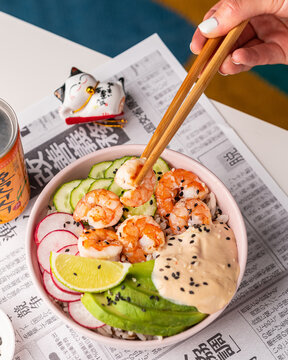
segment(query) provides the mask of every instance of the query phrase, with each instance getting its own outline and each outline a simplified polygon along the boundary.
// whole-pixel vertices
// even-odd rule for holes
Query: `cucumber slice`
[[[63,184],[56,192],[53,198],[53,203],[57,211],[60,212],[73,213],[73,209],[70,203],[70,197],[72,190],[80,184],[82,180],[74,180]]]
[[[123,163],[127,160],[131,158],[131,156],[126,156],[121,158],[120,158],[113,161],[113,162],[110,166],[105,172],[105,178],[114,178],[117,171]]]
[[[88,191],[88,190],[90,186],[95,180],[91,178],[87,178],[87,179],[82,180],[78,186],[72,190],[71,194],[70,195],[70,204],[73,210],[74,210],[77,204]]]
[[[113,179],[109,178],[106,179],[102,178],[104,179],[100,179],[94,180],[94,181],[90,186],[88,191],[90,191],[98,189],[108,189],[111,184],[113,181]]]
[[[113,181],[109,187],[108,190],[109,190],[113,192],[118,196],[119,196],[119,197],[123,195],[123,194],[126,190],[121,187],[113,180]]]
[[[170,171],[170,167],[168,165],[162,158],[158,158],[157,162],[154,164],[153,169],[156,175],[157,180],[159,181],[162,176],[167,172]]]
[[[89,172],[88,177],[96,179],[104,178],[106,176],[104,176],[106,169],[108,169],[110,167],[113,162],[114,161],[105,161],[103,162],[98,163],[94,165],[93,165]]]
[[[147,202],[142,205],[138,207],[131,207],[125,206],[123,209],[123,215],[126,219],[128,216],[141,215],[154,216],[157,209],[157,205],[156,200],[154,195],[152,195],[152,197]]]

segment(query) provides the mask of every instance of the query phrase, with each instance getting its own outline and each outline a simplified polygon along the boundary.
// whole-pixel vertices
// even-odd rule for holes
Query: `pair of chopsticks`
[[[135,181],[135,185],[139,185],[142,181],[149,170],[152,167],[171,140],[194,106],[214,76],[218,71],[222,63],[247,24],[248,20],[242,23],[230,31],[225,37],[214,38],[208,39],[200,53],[192,65],[186,77],[180,87],[146,147],[142,153],[141,158],[147,158]],[[190,92],[190,89],[198,78],[198,80]],[[218,46],[217,52],[215,51]]]

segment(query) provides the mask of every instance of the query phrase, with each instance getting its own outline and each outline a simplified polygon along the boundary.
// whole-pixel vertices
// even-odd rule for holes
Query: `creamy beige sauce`
[[[199,228],[191,227],[181,234],[167,237],[167,243],[159,253],[159,255],[156,259],[152,275],[152,279],[161,296],[173,302],[184,305],[195,306],[201,313],[211,314],[223,308],[232,298],[236,290],[239,271],[236,240],[233,231],[225,224],[216,223],[209,226],[204,224]]]

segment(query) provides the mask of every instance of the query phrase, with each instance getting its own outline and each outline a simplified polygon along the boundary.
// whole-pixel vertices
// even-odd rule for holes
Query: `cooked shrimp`
[[[158,183],[155,194],[157,201],[157,208],[160,215],[165,217],[169,217],[169,215],[172,211],[175,204],[177,202],[182,198],[197,198],[202,199],[208,194],[208,189],[204,183],[193,173],[189,171],[182,169],[176,169],[165,173]]]
[[[151,216],[131,216],[122,223],[118,229],[117,233],[119,240],[123,245],[123,253],[127,258],[129,262],[133,263],[145,261],[146,259],[145,255],[150,254],[159,249],[163,246],[165,242],[165,238],[164,234],[159,225]]]
[[[134,182],[143,166],[145,159],[141,158],[133,158],[126,161],[118,170],[115,176],[115,182],[122,188],[127,190],[120,199],[120,200],[124,205],[129,206],[136,207],[140,206],[149,200],[153,194],[156,182],[156,178],[155,174],[151,168],[140,185],[135,187]]]
[[[169,224],[174,234],[178,234],[183,232],[187,229],[189,225],[199,224],[203,224],[208,225],[212,223],[212,219],[210,210],[205,203],[198,199],[182,199],[176,203],[171,212],[169,218]]]
[[[103,228],[115,225],[120,219],[122,215],[123,211],[123,206],[120,201],[118,196],[112,192],[104,189],[98,189],[89,192],[78,202],[74,211],[73,215],[74,221],[87,221],[89,225],[97,229]]]
[[[119,261],[121,252],[123,247],[119,240],[117,235],[114,231],[106,229],[92,229],[88,230],[84,230],[80,236],[78,240],[78,248],[80,256],[100,259],[104,259],[112,261]]]

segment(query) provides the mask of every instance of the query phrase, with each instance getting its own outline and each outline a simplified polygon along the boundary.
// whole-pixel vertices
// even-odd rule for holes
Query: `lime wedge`
[[[50,264],[52,272],[61,283],[71,289],[81,292],[91,292],[96,293],[105,291],[121,283],[127,274],[131,264],[88,258],[61,253],[51,252],[50,259]]]

